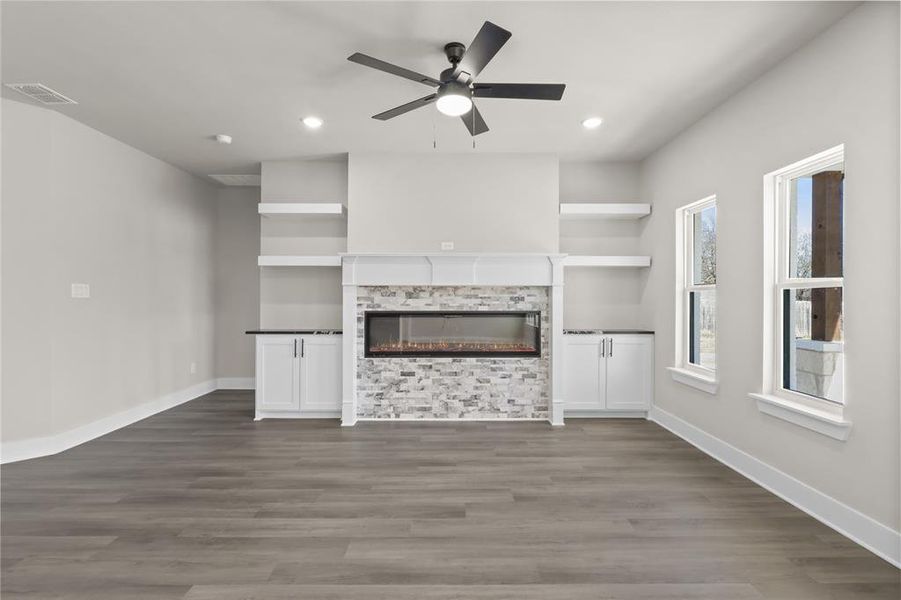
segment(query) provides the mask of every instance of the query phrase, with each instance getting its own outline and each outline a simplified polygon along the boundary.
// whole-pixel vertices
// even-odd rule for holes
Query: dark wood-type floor
[[[364,424],[344,430],[333,421],[252,421],[251,393],[219,391],[59,455],[2,467],[2,600],[26,598],[241,600],[245,599],[447,600],[465,598],[524,600],[669,599],[899,599],[899,571],[654,424],[643,421],[572,420],[561,430],[542,424]]]

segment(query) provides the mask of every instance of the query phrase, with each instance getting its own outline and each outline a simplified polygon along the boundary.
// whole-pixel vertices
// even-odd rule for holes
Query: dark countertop
[[[337,329],[258,329],[256,330],[249,330],[245,332],[246,334],[259,335],[278,335],[282,334],[291,335],[341,335],[343,330]]]
[[[564,329],[563,331],[564,335],[588,335],[621,334],[647,334],[652,335],[655,333],[651,330],[637,329]]]

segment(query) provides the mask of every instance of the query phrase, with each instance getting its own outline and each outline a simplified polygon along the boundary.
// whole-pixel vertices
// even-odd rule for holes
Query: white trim
[[[225,377],[216,379],[216,390],[255,390],[255,377]]]
[[[683,420],[657,407],[652,407],[648,418],[722,463],[880,557],[897,567],[901,567],[901,532],[896,531],[793,477]]]
[[[332,419],[336,420],[341,418],[341,411],[337,410],[329,411],[300,411],[296,412],[276,411],[256,411],[254,419],[256,421],[267,419]]]
[[[646,419],[648,415],[648,411],[625,411],[593,410],[589,409],[581,410],[576,410],[570,409],[565,411],[565,416],[568,420],[569,418],[584,419]]]
[[[718,382],[715,378],[707,377],[687,369],[678,367],[667,367],[674,381],[691,387],[709,394],[716,394],[718,389]]]
[[[563,266],[560,261],[555,261],[553,279],[555,284],[549,287],[550,346],[549,350],[550,372],[550,398],[548,419],[552,426],[564,426],[564,358],[563,318],[564,308]]]
[[[340,257],[342,266],[342,285],[350,286],[549,286],[561,283],[563,272],[558,267],[565,255],[555,254],[494,254],[462,253],[428,254],[357,254],[341,253]]]
[[[749,396],[757,401],[758,410],[763,413],[786,421],[822,434],[837,440],[844,441],[848,438],[853,423],[844,419],[839,415],[833,415],[828,412],[786,400],[780,397],[766,394],[750,393]]]
[[[52,455],[67,450],[154,415],[209,393],[216,389],[216,380],[209,380],[178,391],[164,395],[156,399],[63,432],[48,436],[0,443],[0,464],[3,464]]]

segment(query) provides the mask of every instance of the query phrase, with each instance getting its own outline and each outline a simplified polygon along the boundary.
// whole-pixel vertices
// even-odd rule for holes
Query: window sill
[[[843,442],[848,438],[853,423],[840,416],[831,414],[823,410],[819,410],[775,396],[766,394],[752,393],[748,395],[757,401],[758,410],[763,413],[811,430]]]
[[[674,381],[678,382],[709,394],[716,394],[718,387],[718,382],[716,379],[704,376],[686,369],[675,367],[667,367]]]

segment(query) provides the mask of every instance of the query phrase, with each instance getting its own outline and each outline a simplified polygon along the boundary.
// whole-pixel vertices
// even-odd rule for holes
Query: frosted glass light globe
[[[472,102],[470,98],[466,96],[458,94],[445,94],[437,99],[437,107],[440,112],[449,116],[460,116],[470,111],[472,107]]]

